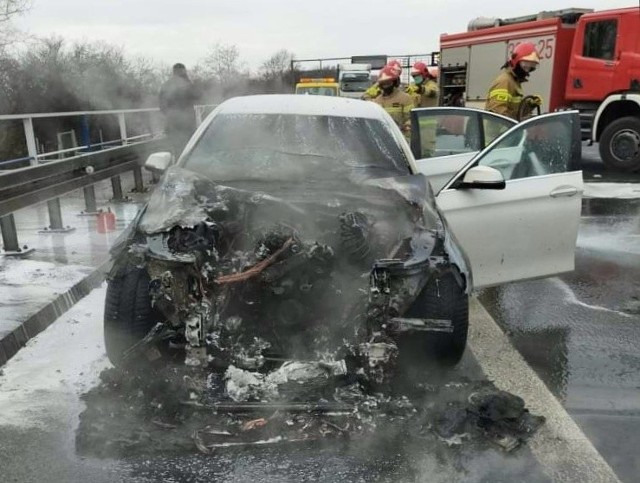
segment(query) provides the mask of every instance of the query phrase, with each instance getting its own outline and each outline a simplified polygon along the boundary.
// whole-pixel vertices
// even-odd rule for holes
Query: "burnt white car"
[[[474,290],[509,282],[547,276],[573,270],[582,192],[580,124],[577,112],[559,112],[536,117],[516,125],[509,119],[483,111],[458,108],[414,109],[411,147],[388,114],[374,103],[341,98],[283,95],[241,97],[225,101],[206,118],[175,163],[168,152],[151,155],[146,167],[165,173],[146,206],[113,249],[114,265],[110,275],[105,314],[106,352],[116,365],[143,354],[150,358],[184,358],[189,364],[223,368],[233,366],[255,370],[285,361],[332,353],[354,371],[361,367],[378,383],[384,380],[389,361],[401,357],[406,346],[452,364],[460,360],[465,348],[468,328],[468,295]],[[432,157],[419,159],[427,150]]]

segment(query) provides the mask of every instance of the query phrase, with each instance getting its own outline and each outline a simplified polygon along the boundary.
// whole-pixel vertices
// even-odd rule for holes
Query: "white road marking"
[[[545,416],[546,422],[527,444],[542,466],[547,475],[554,481],[566,483],[577,482],[581,483],[590,482],[599,483],[620,482],[616,474],[530,366],[525,361],[480,302],[475,297],[471,299],[470,312],[469,346],[485,374],[498,388],[515,394],[523,398],[532,413]]]

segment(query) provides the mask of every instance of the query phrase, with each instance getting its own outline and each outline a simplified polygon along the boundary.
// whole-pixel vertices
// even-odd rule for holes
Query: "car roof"
[[[364,118],[384,120],[384,110],[373,102],[337,97],[286,94],[288,95],[266,95],[244,96],[230,99],[220,104],[216,110],[217,114],[290,114]]]

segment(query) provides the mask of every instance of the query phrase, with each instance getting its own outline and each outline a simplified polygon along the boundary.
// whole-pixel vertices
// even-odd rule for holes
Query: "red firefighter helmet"
[[[397,76],[400,77],[402,73],[402,65],[400,61],[396,59],[396,60],[389,61],[385,67],[390,67],[396,71],[397,71]]]
[[[400,77],[400,73],[396,67],[390,64],[388,64],[380,71],[377,82],[379,83],[384,83],[390,81],[397,81]]]
[[[532,63],[533,64],[539,64],[540,60],[534,44],[530,42],[524,42],[516,46],[509,60],[509,63],[512,68],[516,67],[518,63],[523,61]]]
[[[439,67],[435,66],[433,67],[428,67],[428,71],[431,78],[436,79],[438,78],[439,74]]]
[[[411,70],[411,75],[413,76],[420,75],[424,77],[424,78],[428,78],[430,77],[430,73],[427,66],[424,62],[419,61],[415,63],[414,64]]]

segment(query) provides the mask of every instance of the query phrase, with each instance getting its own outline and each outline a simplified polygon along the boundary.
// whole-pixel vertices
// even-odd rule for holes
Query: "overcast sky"
[[[183,62],[191,66],[204,56],[208,47],[217,42],[236,45],[245,61],[254,69],[271,54],[282,48],[290,50],[299,58],[332,57],[374,54],[419,54],[438,50],[439,33],[464,31],[469,20],[477,16],[502,17],[518,16],[545,10],[572,7],[601,9],[639,5],[628,0],[592,0],[572,1],[565,5],[555,0],[542,0],[526,2],[510,2],[503,0],[340,0],[296,1],[272,0],[33,0],[33,7],[19,22],[19,26],[31,34],[42,36],[55,35],[74,40],[100,40],[122,46],[128,53],[147,57],[161,63]]]

